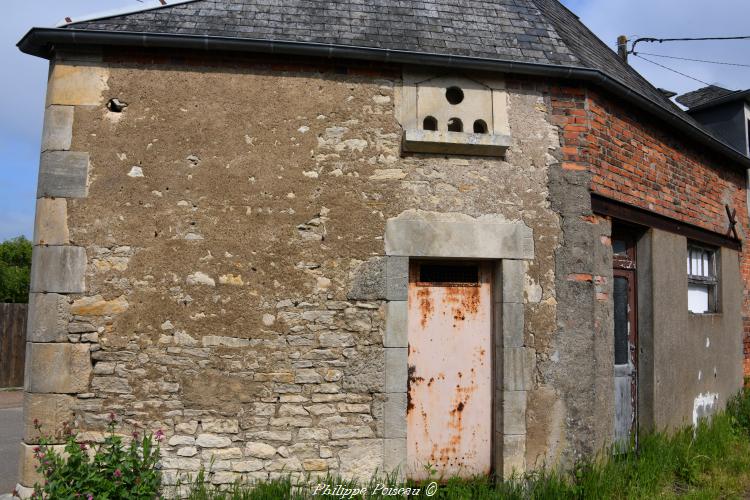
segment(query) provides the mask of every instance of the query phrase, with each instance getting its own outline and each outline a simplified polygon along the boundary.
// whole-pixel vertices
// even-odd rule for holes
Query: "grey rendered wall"
[[[748,151],[746,127],[745,106],[743,102],[736,101],[702,111],[691,114],[695,119],[725,141],[731,146],[742,153],[747,155]]]
[[[641,428],[668,429],[692,423],[698,417],[707,415],[723,407],[729,397],[742,387],[741,290],[738,253],[724,248],[720,251],[720,293],[721,311],[717,314],[693,314],[688,312],[686,262],[687,240],[682,236],[658,230],[650,230],[650,255],[641,255],[641,262],[651,269],[650,294],[639,298],[647,304],[639,309],[641,324],[653,324],[652,331],[641,332],[641,348],[646,354],[639,364],[645,368],[641,373]],[[650,367],[648,352],[649,347],[653,349],[653,363]],[[652,318],[642,316],[649,313],[649,300]]]

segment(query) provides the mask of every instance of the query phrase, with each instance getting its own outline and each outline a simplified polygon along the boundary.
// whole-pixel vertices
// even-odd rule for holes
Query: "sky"
[[[5,77],[0,80],[0,177],[0,241],[20,235],[32,237],[36,185],[47,69],[47,61],[20,53],[15,45],[31,26],[54,26],[61,18],[138,5],[135,0],[4,0],[4,28],[0,33],[0,60],[3,64]],[[704,0],[563,0],[565,4],[596,34],[611,47],[615,48],[617,36],[623,34],[632,39],[643,37],[663,38],[750,35],[750,0],[715,0],[709,3]],[[721,85],[731,89],[750,89],[750,68],[711,64],[650,56],[646,53],[686,58],[750,64],[750,40],[705,42],[643,43],[638,45],[638,50],[645,57],[707,83]],[[674,73],[636,57],[630,57],[630,63],[656,86],[682,93],[702,87],[702,83]]]

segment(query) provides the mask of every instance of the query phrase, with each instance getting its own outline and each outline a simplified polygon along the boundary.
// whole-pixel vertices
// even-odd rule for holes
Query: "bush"
[[[21,303],[26,303],[28,300],[32,251],[32,243],[22,236],[0,243],[0,302]]]
[[[45,436],[41,438],[39,446],[34,449],[35,457],[39,463],[37,470],[44,478],[44,485],[35,484],[33,498],[63,499],[84,498],[88,500],[143,499],[151,499],[159,497],[161,482],[161,475],[157,467],[160,455],[159,443],[164,435],[161,431],[141,437],[135,431],[129,446],[124,446],[122,437],[115,434],[116,420],[112,413],[108,425],[108,434],[100,445],[79,442],[75,433],[66,423],[62,431],[66,439],[64,453],[60,454],[49,444],[50,438]],[[36,430],[42,429],[35,421]]]

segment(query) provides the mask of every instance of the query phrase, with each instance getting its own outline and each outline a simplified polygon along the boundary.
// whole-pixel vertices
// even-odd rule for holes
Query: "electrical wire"
[[[657,62],[641,56],[635,53],[633,55],[643,60],[660,67],[667,70],[675,73],[703,84],[708,86],[712,85],[709,83],[704,81],[686,74],[674,69],[661,64]]]
[[[637,56],[641,54],[657,57],[688,61],[724,65],[742,67],[750,67],[750,64],[746,64],[726,62],[715,61],[689,58],[673,56],[661,54],[657,54],[645,52],[638,52],[632,54]]]
[[[644,37],[636,39],[632,44],[630,53],[635,53],[635,47],[640,42],[659,42],[657,43],[680,41],[708,41],[731,40],[750,40],[750,35],[739,35],[741,36],[719,37],[700,37],[668,38],[662,38]]]

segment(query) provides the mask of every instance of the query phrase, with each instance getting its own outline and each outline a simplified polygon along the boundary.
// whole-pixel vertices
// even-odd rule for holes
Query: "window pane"
[[[688,289],[688,307],[690,312],[697,313],[705,313],[709,311],[709,301],[710,285],[699,285],[689,284]]]
[[[709,253],[704,251],[702,255],[703,259],[702,266],[703,270],[703,274],[702,275],[706,277],[710,277],[711,273],[710,274],[709,259]]]
[[[614,279],[614,289],[613,300],[614,304],[615,356],[615,364],[623,365],[628,364],[628,332],[629,328],[628,321],[628,280],[623,277],[616,276]]]
[[[626,241],[622,240],[614,239],[612,242],[613,253],[616,255],[627,256],[627,245]]]

